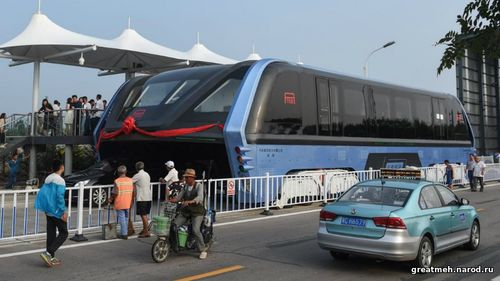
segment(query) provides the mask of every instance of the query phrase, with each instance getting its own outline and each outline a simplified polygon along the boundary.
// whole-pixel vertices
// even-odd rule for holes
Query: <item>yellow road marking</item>
[[[476,211],[479,212],[483,211],[485,210],[481,208],[477,208]]]
[[[245,267],[238,265],[234,265],[236,266],[232,266],[223,268],[213,271],[201,274],[186,277],[181,279],[177,279],[176,281],[186,281],[199,280],[201,279],[215,276],[234,271],[243,269]]]

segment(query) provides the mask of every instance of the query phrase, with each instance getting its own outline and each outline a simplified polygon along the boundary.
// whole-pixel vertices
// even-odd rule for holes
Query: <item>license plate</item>
[[[366,220],[364,219],[358,218],[342,217],[341,222],[341,224],[346,225],[356,226],[361,227],[365,227],[366,223]]]

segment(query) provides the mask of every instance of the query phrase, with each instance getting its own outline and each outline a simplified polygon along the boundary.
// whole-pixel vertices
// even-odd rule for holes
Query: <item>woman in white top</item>
[[[3,112],[0,116],[0,145],[4,144],[5,142],[5,131],[4,127],[6,122],[6,114],[4,113]]]
[[[65,134],[68,135],[68,136],[73,134],[73,122],[74,116],[72,103],[72,99],[70,98],[67,99],[66,108],[66,115],[64,116]]]

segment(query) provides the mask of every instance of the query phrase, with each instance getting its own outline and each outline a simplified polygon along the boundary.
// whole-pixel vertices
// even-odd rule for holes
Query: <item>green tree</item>
[[[478,54],[483,54],[490,58],[500,58],[500,0],[474,0],[465,7],[463,14],[457,16],[457,22],[460,27],[460,32],[454,31],[450,31],[435,44],[447,46],[441,59],[441,63],[437,69],[438,76],[444,69],[449,69],[455,65],[456,60],[463,57],[466,49]]]

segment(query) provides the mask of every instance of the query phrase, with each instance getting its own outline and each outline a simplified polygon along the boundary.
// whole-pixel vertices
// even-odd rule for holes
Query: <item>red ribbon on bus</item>
[[[219,129],[223,130],[224,126],[221,124],[212,124],[204,125],[196,127],[188,128],[182,128],[156,131],[152,132],[144,130],[136,126],[135,120],[132,116],[128,116],[124,121],[121,128],[115,131],[111,132],[105,132],[101,129],[96,147],[98,150],[102,139],[112,139],[122,134],[128,135],[135,131],[139,133],[147,136],[158,137],[172,137],[190,134],[207,130],[214,127],[218,127]]]

